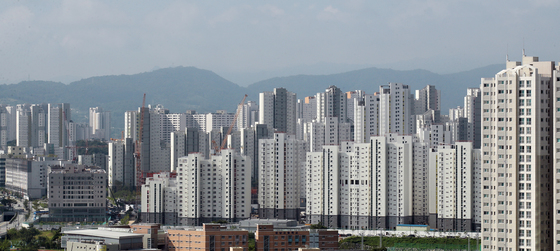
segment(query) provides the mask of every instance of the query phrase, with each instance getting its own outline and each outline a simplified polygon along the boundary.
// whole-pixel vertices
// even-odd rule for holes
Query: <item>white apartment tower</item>
[[[356,99],[352,99],[354,103],[353,109],[354,109],[353,115],[354,127],[354,141],[357,143],[364,143],[369,141],[369,137],[373,135],[379,135],[379,95],[373,94],[364,94],[363,100]]]
[[[264,92],[259,94],[259,114],[258,116],[260,124],[266,124],[269,128],[270,135],[276,131],[296,135],[296,123],[297,121],[296,116],[297,96],[294,92],[289,92],[284,88],[275,88],[273,92]]]
[[[126,138],[122,140],[116,140],[108,142],[108,155],[107,162],[108,184],[111,187],[126,187],[130,188],[135,187],[136,178],[134,154],[134,143],[131,138]]]
[[[467,139],[473,142],[473,147],[476,149],[480,149],[481,133],[482,116],[481,115],[481,93],[479,88],[467,88],[467,94],[464,99],[464,116],[468,119],[469,127],[467,133]]]
[[[413,107],[414,103],[412,102],[413,98],[410,92],[409,86],[398,83],[391,83],[388,85],[380,86],[379,96],[380,94],[379,117],[379,135],[384,135],[390,133],[395,133],[403,135],[411,134],[413,129],[412,126],[412,120],[411,116],[414,109]]]
[[[480,221],[476,219],[480,217],[480,159],[479,150],[474,150],[472,146],[473,142],[458,142],[452,145],[440,145],[431,149],[429,160],[430,173],[428,185],[430,191],[434,192],[430,199],[430,225],[442,230],[451,231],[471,232],[480,229]]]
[[[110,139],[111,133],[111,111],[105,111],[99,107],[93,107],[89,109],[89,125],[91,129],[91,138],[101,139],[107,141]]]
[[[553,220],[558,214],[554,209],[552,189],[552,163],[551,156],[554,151],[551,126],[556,118],[551,116],[552,97],[553,85],[559,82],[552,77],[558,75],[553,61],[539,62],[537,57],[530,57],[523,55],[522,62],[507,61],[506,69],[499,72],[493,78],[481,79],[482,109],[482,196],[482,244],[484,250],[558,250],[557,234],[553,233]]]
[[[434,85],[428,85],[420,90],[416,90],[414,104],[415,102],[414,114],[422,114],[429,110],[441,110],[441,91],[436,89]]]
[[[347,97],[346,93],[342,92],[339,88],[333,85],[326,89],[325,92],[319,93],[316,94],[317,113],[316,120],[322,123],[326,117],[336,117],[340,123],[344,123],[348,122],[347,108]]]
[[[192,153],[185,157],[179,158],[179,165],[177,173],[178,193],[177,199],[178,211],[178,221],[179,225],[199,225],[219,220],[225,220],[229,222],[234,222],[250,218],[250,207],[251,191],[250,187],[251,179],[251,162],[248,157],[237,154],[232,149],[224,149],[217,155],[211,155],[210,159],[206,158],[200,153]]]
[[[151,177],[146,178],[145,184],[141,188],[142,198],[140,217],[143,222],[154,223],[158,223],[166,225],[177,225],[177,215],[178,209],[177,204],[179,197],[178,195],[180,191],[177,190],[177,185],[176,174],[167,172],[162,172],[160,173],[156,173]]]
[[[270,139],[263,139],[259,140],[258,149],[259,153],[258,190],[259,214],[259,218],[292,219],[299,219],[300,203],[300,198],[305,198],[304,191],[300,191],[300,182],[305,182],[301,180],[305,171],[303,167],[305,164],[305,142],[300,140],[295,139],[295,135],[283,133],[274,133],[274,138]]]
[[[367,228],[382,229],[394,228],[398,224],[410,224],[414,222],[413,211],[413,136],[400,136],[391,134],[386,136],[372,136],[369,143],[358,143],[351,145],[344,151],[340,151],[337,146],[325,146],[321,152],[312,152],[307,154],[306,169],[306,176],[308,181],[307,192],[307,212],[309,223],[315,224],[321,222],[328,227],[334,228],[357,229]]]

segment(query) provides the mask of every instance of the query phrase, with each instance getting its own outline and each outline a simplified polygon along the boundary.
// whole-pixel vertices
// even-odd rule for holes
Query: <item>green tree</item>
[[[314,224],[310,226],[310,229],[327,229],[327,227],[326,227],[321,223],[323,222],[319,222],[316,224]]]
[[[120,223],[123,225],[128,225],[130,218],[130,214],[128,213],[121,219]]]

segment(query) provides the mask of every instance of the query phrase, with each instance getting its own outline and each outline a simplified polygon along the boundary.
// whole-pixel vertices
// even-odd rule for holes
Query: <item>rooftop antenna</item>
[[[524,41],[524,36],[523,39],[523,48],[522,53],[524,58],[526,55],[525,54]]]
[[[509,62],[509,44],[507,44],[506,47],[506,62]]]

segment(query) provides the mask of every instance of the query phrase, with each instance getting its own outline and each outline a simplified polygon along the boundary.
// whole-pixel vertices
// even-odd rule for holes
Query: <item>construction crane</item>
[[[213,140],[211,141],[212,145],[213,150],[214,148],[214,153],[216,153],[220,151],[220,149],[215,140]]]
[[[136,143],[136,155],[135,153],[136,161],[136,175],[137,179],[136,184],[137,204],[137,208],[140,204],[139,200],[141,193],[141,186],[143,185],[144,181],[143,173],[141,165],[141,151],[143,132],[144,114],[146,94],[144,93],[142,105],[140,112],[141,113],[140,118],[140,124],[138,128],[139,131],[138,136]]]
[[[224,135],[222,143],[220,148],[218,152],[216,152],[216,154],[220,152],[225,146],[227,142],[227,139],[230,134],[232,130],[232,129],[237,121],[237,118],[244,104],[245,100],[248,95],[246,94],[245,93],[244,97],[238,106],[238,108],[232,122],[229,127],[228,131],[227,131],[226,135]]]

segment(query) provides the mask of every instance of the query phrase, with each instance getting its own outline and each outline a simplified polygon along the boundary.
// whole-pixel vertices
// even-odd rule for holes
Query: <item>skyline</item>
[[[544,23],[553,23],[560,6],[557,1],[507,2],[476,2],[450,3],[443,1],[411,1],[395,3],[371,3],[363,1],[326,2],[316,1],[304,4],[293,1],[262,4],[256,1],[216,2],[183,2],[167,1],[160,3],[123,1],[117,2],[88,0],[37,3],[28,1],[8,1],[0,3],[0,66],[4,70],[0,74],[0,83],[16,83],[22,80],[76,80],[93,76],[129,74],[176,66],[192,66],[210,70],[242,86],[270,77],[300,74],[329,74],[369,67],[390,68],[398,70],[423,69],[442,74],[481,67],[503,62],[507,53],[511,60],[519,60],[523,47],[531,55],[547,55],[546,61],[560,57],[557,47],[560,35],[547,31]]]

